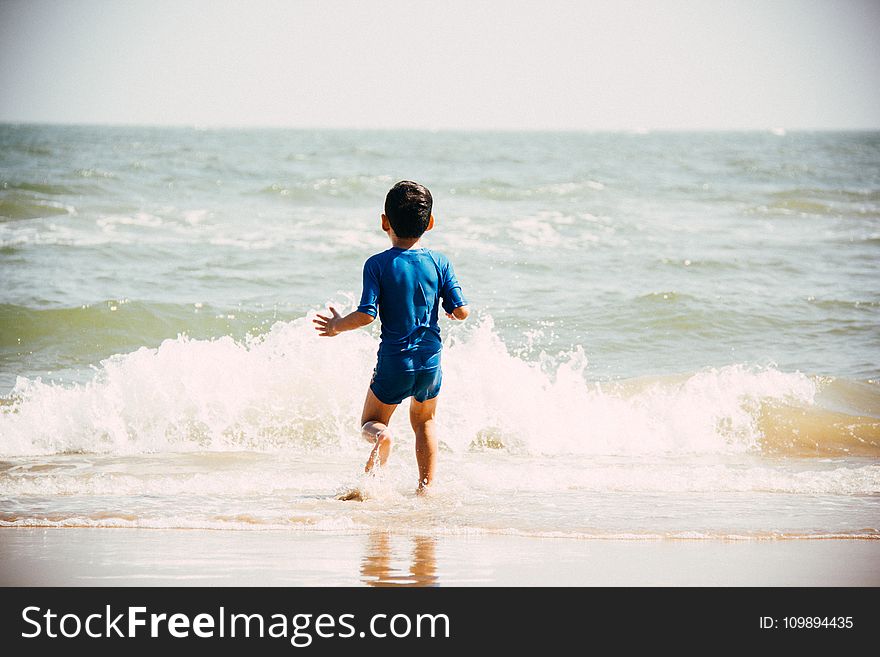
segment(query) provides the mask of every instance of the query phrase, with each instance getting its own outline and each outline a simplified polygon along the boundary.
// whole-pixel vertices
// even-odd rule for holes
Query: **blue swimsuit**
[[[363,292],[357,311],[381,318],[381,341],[376,365],[370,387],[379,400],[387,404],[397,404],[411,395],[421,402],[439,395],[442,376],[440,365],[441,341],[437,315],[441,297],[443,310],[450,313],[456,308],[467,304],[450,262],[443,254],[426,248],[405,249],[394,247],[369,257],[363,267]]]

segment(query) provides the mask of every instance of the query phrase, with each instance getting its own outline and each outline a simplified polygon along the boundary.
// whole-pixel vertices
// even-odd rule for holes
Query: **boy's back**
[[[363,274],[363,292],[357,311],[381,319],[381,342],[378,355],[385,356],[417,352],[425,356],[437,353],[442,348],[438,318],[441,297],[443,310],[449,314],[466,303],[450,262],[443,254],[423,247],[406,249],[399,247],[392,248],[372,256],[365,262]]]

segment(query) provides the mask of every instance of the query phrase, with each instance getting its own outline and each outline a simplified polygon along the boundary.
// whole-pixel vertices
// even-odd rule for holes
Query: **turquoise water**
[[[356,294],[363,259],[386,244],[377,222],[385,192],[398,178],[421,180],[434,191],[438,226],[427,242],[454,258],[475,308],[491,315],[508,345],[560,350],[583,344],[597,378],[667,373],[738,362],[775,363],[782,369],[855,378],[877,378],[880,349],[880,133],[702,133],[696,134],[328,132],[3,126],[0,130],[3,294],[2,385],[9,390],[16,375],[32,376],[93,362],[127,348],[153,346],[183,330],[204,337],[226,333],[240,337],[277,319],[294,319],[342,291]],[[67,327],[98,329],[89,339]],[[112,301],[131,300],[111,316]]]
[[[253,130],[3,125],[0,129],[0,390],[5,399],[0,417],[0,522],[159,526],[313,526],[350,531],[381,522],[429,531],[510,531],[573,535],[878,535],[880,524],[880,133],[533,133]],[[330,302],[351,308],[365,257],[388,246],[378,221],[386,189],[404,177],[425,183],[434,192],[436,227],[423,241],[451,257],[475,316],[462,326],[445,322],[442,483],[427,513],[411,495],[414,466],[405,416],[394,419],[401,447],[383,483],[356,479],[365,448],[357,439],[356,423],[375,355],[377,327],[325,341],[314,339],[306,316]],[[332,500],[335,490],[361,484],[378,500],[355,508]],[[660,503],[671,509],[662,519],[650,511]],[[378,517],[372,503],[392,507]]]

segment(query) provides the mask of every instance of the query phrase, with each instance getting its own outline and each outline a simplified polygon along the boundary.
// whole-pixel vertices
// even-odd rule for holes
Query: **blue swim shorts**
[[[440,353],[424,357],[417,355],[379,355],[369,387],[381,402],[387,404],[398,404],[411,395],[420,403],[439,395],[442,381],[442,371],[440,365]]]

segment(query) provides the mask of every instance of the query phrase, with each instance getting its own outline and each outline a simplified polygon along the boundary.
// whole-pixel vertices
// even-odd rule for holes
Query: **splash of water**
[[[148,452],[301,449],[336,449],[358,444],[356,425],[375,356],[376,340],[365,330],[329,340],[315,336],[308,316],[289,322],[278,322],[265,334],[236,341],[229,336],[199,341],[182,335],[155,348],[114,355],[96,366],[94,378],[86,384],[65,386],[19,377],[0,418],[0,453],[8,456],[73,452],[130,454]],[[443,443],[452,450],[503,448],[512,452],[539,454],[587,453],[627,454],[749,451],[760,447],[762,407],[776,403],[810,407],[819,384],[807,375],[738,364],[679,376],[605,383],[589,382],[588,360],[583,349],[532,358],[510,352],[494,328],[489,316],[471,326],[451,331],[444,349],[444,388],[438,421]],[[398,413],[391,425],[403,437],[407,432],[405,413]]]

